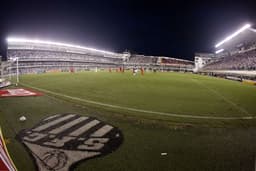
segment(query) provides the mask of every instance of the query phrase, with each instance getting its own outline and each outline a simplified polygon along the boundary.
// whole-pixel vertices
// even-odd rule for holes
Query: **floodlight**
[[[223,40],[215,45],[216,48],[220,46],[226,42],[237,36],[237,35],[241,33],[247,29],[251,27],[251,25],[249,24],[244,25],[242,28],[241,28],[229,36],[227,37]]]
[[[47,41],[35,39],[31,39],[19,38],[10,37],[6,39],[8,43],[15,42],[21,43],[25,43],[42,44],[53,45],[60,46],[64,46],[68,47],[81,49],[86,50],[94,51],[103,53],[108,54],[114,55],[116,53],[102,50],[99,50],[94,48],[86,47],[78,45],[62,43],[58,42]]]
[[[250,28],[249,29],[249,30],[256,33],[256,29]]]
[[[220,53],[224,51],[224,49],[220,49],[215,52],[216,54]]]

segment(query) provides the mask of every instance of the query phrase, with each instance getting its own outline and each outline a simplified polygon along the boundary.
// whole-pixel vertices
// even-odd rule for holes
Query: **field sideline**
[[[34,170],[35,166],[23,145],[16,140],[15,136],[22,129],[31,127],[41,119],[47,116],[59,113],[76,113],[88,116],[93,116],[112,124],[121,129],[124,135],[124,142],[117,151],[106,156],[86,161],[78,165],[74,170],[147,170],[151,171],[158,170],[249,170],[254,170],[256,144],[251,142],[256,142],[255,111],[256,87],[222,79],[191,74],[175,73],[147,73],[143,76],[139,75],[134,76],[130,73],[86,72],[79,73],[52,73],[33,75],[25,75],[21,77],[21,86],[28,86],[43,90],[47,93],[43,97],[6,98],[0,99],[0,124],[7,139],[7,145],[14,160],[19,170]],[[27,116],[28,120],[22,124],[17,118],[22,115]],[[181,115],[180,116],[162,115],[156,113]],[[160,152],[167,152],[168,156],[161,156]],[[123,108],[116,108],[112,106],[118,106]]]

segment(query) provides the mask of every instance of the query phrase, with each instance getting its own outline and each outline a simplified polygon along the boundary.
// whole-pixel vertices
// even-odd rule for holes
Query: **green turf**
[[[29,75],[21,79],[23,82],[33,86],[41,88],[66,95],[99,102],[116,105],[124,107],[129,107],[138,109],[179,114],[206,116],[248,116],[255,115],[256,107],[254,103],[256,99],[256,88],[252,86],[247,86],[237,82],[189,74],[171,73],[148,73],[143,76],[138,75],[133,77],[131,73],[120,74],[122,73],[92,72],[84,72],[86,73],[67,74],[63,73],[57,74]]]
[[[109,155],[84,162],[78,165],[75,170],[128,170],[146,170],[150,171],[161,170],[214,170],[218,171],[237,170],[254,170],[256,143],[256,123],[254,119],[248,120],[215,121],[204,119],[196,119],[176,118],[109,108],[90,104],[58,96],[53,97],[51,94],[40,97],[8,98],[0,99],[0,123],[5,137],[11,139],[7,146],[19,170],[31,170],[35,169],[33,162],[23,146],[15,138],[16,133],[25,128],[29,128],[46,116],[61,113],[73,112],[84,115],[94,116],[120,128],[124,135],[124,142],[118,150]],[[36,87],[71,96],[100,102],[139,109],[181,114],[205,116],[255,116],[256,87],[221,79],[189,74],[173,73],[147,73],[143,76],[133,76],[129,73],[121,74],[122,73],[86,72],[73,74],[67,73],[32,75],[26,75],[21,78],[21,82]],[[22,124],[17,118],[22,115],[27,116],[28,120]],[[168,156],[161,156],[160,152],[167,152]]]

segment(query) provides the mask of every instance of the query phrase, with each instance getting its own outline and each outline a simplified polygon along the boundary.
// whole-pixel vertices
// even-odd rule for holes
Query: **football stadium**
[[[256,34],[252,29],[251,25],[246,25],[216,46],[216,53],[195,53],[195,61],[186,60],[161,56],[147,56],[128,52],[118,53],[76,45],[36,39],[12,38],[6,38],[8,44],[7,61],[2,61],[1,66],[0,114],[1,118],[0,123],[3,134],[2,140],[8,149],[7,156],[10,160],[10,170],[116,170],[253,170],[255,165],[256,139],[255,129],[256,119],[256,82],[256,45]]]
[[[193,30],[199,28],[184,24],[180,21],[181,27],[188,28],[184,37],[163,35],[171,38],[174,50],[186,51],[190,46],[194,51],[194,58],[163,55],[168,54],[162,46],[166,43],[158,37],[156,42],[147,24],[148,21],[153,28],[152,22],[161,23],[157,15],[150,13],[154,20],[143,20],[142,13],[148,13],[138,6],[139,10],[140,22],[135,22],[136,30],[128,20],[136,20],[133,15],[125,16],[123,20],[128,23],[120,33],[125,36],[125,30],[131,30],[126,41],[138,37],[143,40],[141,51],[137,52],[131,47],[123,48],[125,40],[119,39],[118,44],[122,45],[122,51],[97,48],[79,43],[73,43],[64,37],[47,39],[47,36],[23,36],[10,29],[4,41],[0,43],[4,50],[0,57],[0,171],[136,171],[251,171],[256,170],[256,23],[248,22],[228,28],[227,35],[216,24],[214,29],[220,31],[219,35],[226,35],[217,41],[211,40],[214,46],[200,49],[192,45],[179,47],[181,41],[188,43]],[[60,25],[62,21],[46,24],[44,20],[39,20],[41,11],[35,11],[22,13],[17,7],[16,15],[35,15],[36,20],[43,23],[37,31],[41,33],[45,29],[55,24]],[[80,16],[87,17],[82,15],[83,8],[88,5],[81,2],[80,14],[72,16],[72,12],[62,11],[60,17],[75,23],[69,27],[75,30],[75,24]],[[54,7],[54,13],[48,12],[52,10],[51,5],[43,7],[43,17],[48,16],[45,20],[51,20],[59,9]],[[159,54],[153,53],[148,53],[147,41],[151,39]],[[23,22],[29,25],[29,19],[20,17],[16,23]],[[203,33],[194,35],[199,43],[204,37]],[[90,20],[85,22],[96,24],[97,14]],[[88,36],[83,38],[95,45],[95,41]],[[70,33],[67,28],[61,26],[66,34]],[[114,26],[109,28],[105,21],[106,30],[112,30]],[[10,14],[10,23],[15,21]],[[97,30],[93,32],[101,35],[101,31]],[[152,8],[161,14],[157,9],[157,5]],[[182,9],[184,13],[187,9],[182,5]],[[86,27],[82,28],[81,32],[86,32]],[[139,37],[145,33],[147,38]],[[158,35],[161,31],[152,31]],[[125,4],[120,9],[125,11]],[[175,20],[171,26],[175,28]],[[160,10],[165,12],[163,5]],[[116,13],[112,18],[119,17]],[[144,31],[140,33],[140,26]],[[103,10],[104,15],[109,15]],[[111,39],[115,34],[110,34]],[[62,29],[56,29],[61,33]],[[170,31],[165,28],[166,33]],[[101,9],[97,3],[97,8]]]

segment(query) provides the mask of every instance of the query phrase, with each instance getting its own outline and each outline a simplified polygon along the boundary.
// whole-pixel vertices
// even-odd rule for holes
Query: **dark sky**
[[[194,52],[208,52],[213,50],[214,45],[226,35],[242,26],[245,22],[256,23],[256,2],[242,1],[185,1],[181,0],[177,1],[147,0],[142,1],[110,0],[93,0],[89,1],[83,0],[53,0],[25,1],[19,0],[15,1],[10,0],[0,2],[0,28],[1,46],[3,50],[4,39],[8,36],[14,36],[55,40],[62,42],[73,43],[105,50],[120,52],[127,50],[141,54],[152,55],[162,55],[193,60]]]

